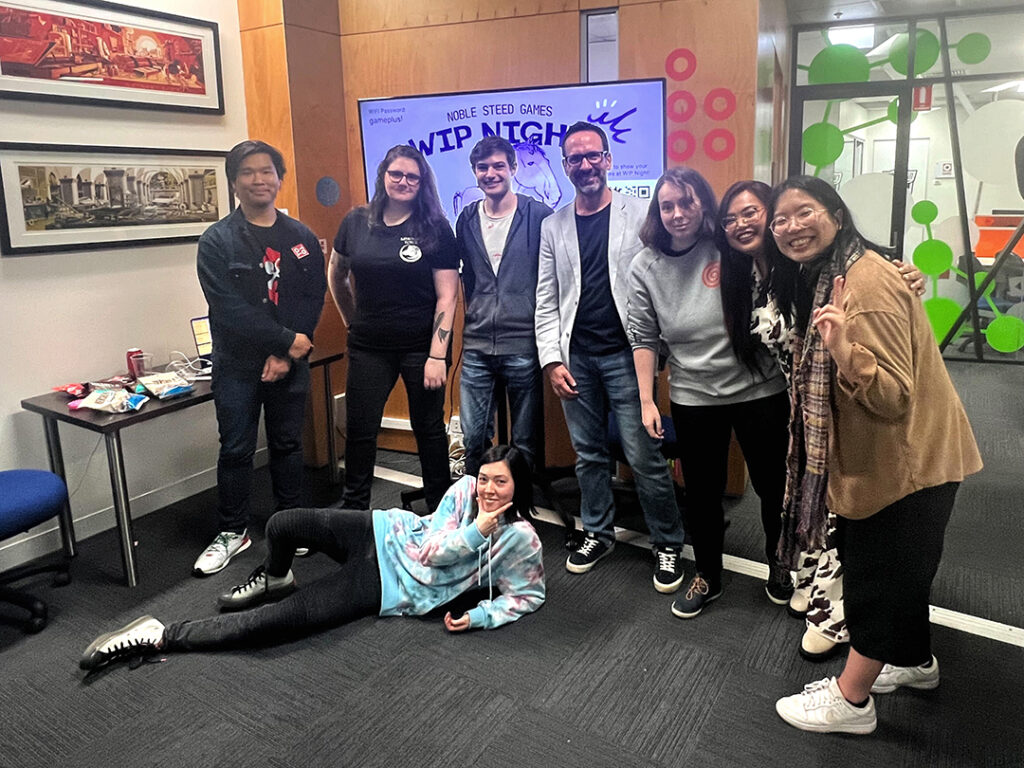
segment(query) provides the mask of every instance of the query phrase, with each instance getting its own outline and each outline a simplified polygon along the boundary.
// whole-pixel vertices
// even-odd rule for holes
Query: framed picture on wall
[[[216,23],[94,0],[0,0],[0,97],[62,101],[70,99],[129,107],[224,113],[218,27]]]
[[[0,250],[5,256],[69,250],[83,250],[197,240],[207,227],[234,208],[224,167],[225,152],[221,151],[0,143]]]

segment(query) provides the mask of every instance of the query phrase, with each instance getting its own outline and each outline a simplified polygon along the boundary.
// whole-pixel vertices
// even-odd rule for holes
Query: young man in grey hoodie
[[[542,412],[541,376],[534,333],[534,315],[541,222],[553,212],[546,204],[512,190],[517,167],[515,147],[502,137],[489,135],[476,144],[470,154],[470,164],[484,198],[464,206],[456,223],[456,235],[462,266],[462,278],[466,301],[460,393],[460,417],[466,455],[465,473],[474,477],[479,469],[481,456],[489,446],[493,432],[496,383],[503,382],[510,402],[511,443],[525,455],[531,466],[535,464]]]

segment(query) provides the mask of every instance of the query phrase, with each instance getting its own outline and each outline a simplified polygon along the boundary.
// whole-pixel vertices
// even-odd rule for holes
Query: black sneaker
[[[584,539],[566,560],[566,568],[570,573],[581,574],[588,572],[599,560],[611,552],[614,546],[614,540],[609,544],[602,542],[594,532],[586,532]]]
[[[655,546],[653,551],[655,562],[655,569],[653,580],[655,589],[660,593],[667,594],[677,591],[683,581],[684,575],[681,560],[681,547],[673,546]]]
[[[671,607],[672,613],[677,617],[687,619],[697,617],[702,611],[704,606],[708,603],[719,598],[722,592],[720,584],[713,588],[699,572],[692,579],[684,596],[675,600]]]
[[[794,590],[792,575],[790,571],[777,563],[769,564],[769,576],[765,586],[766,593],[770,601],[777,605],[787,605],[792,597]]]

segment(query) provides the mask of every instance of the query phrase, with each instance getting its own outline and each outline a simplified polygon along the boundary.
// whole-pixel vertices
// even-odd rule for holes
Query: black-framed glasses
[[[419,184],[421,180],[421,176],[419,174],[402,172],[397,170],[387,170],[386,172],[390,180],[394,183],[400,183],[404,178],[410,186],[415,186]]]
[[[828,209],[815,209],[807,207],[798,211],[791,216],[777,216],[770,222],[769,227],[773,234],[778,235],[789,228],[794,225],[798,228],[807,226],[817,218],[818,214]]]
[[[584,153],[578,153],[566,156],[562,159],[568,167],[577,167],[581,165],[584,159],[592,166],[601,163],[610,153],[606,151],[595,151]]]
[[[731,214],[724,217],[721,222],[721,225],[724,230],[728,231],[746,223],[756,221],[764,211],[764,208],[752,205],[745,208],[735,215]]]

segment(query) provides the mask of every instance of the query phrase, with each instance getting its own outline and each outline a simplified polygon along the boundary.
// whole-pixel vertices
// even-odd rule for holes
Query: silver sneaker
[[[938,660],[932,655],[931,665],[927,667],[922,666],[906,667],[897,667],[889,664],[885,664],[871,689],[871,693],[890,693],[901,687],[907,687],[916,689],[929,690],[937,688],[940,681]]]
[[[251,541],[245,530],[241,533],[227,532],[220,532],[212,543],[206,548],[196,561],[193,567],[193,575],[200,576],[207,576],[217,573],[225,568],[234,556],[250,547]]]
[[[119,629],[99,636],[85,649],[79,663],[80,669],[93,670],[119,659],[135,657],[142,657],[156,653],[162,645],[164,625],[151,616],[147,615],[139,618]]]
[[[835,677],[831,677],[807,685],[801,693],[777,700],[776,709],[781,718],[791,725],[802,730],[817,732],[840,732],[856,734],[870,734],[876,729],[877,721],[874,700],[869,696],[867,704],[863,707],[855,707],[844,698]]]
[[[296,582],[291,569],[285,576],[279,577],[270,576],[266,572],[265,566],[261,565],[253,571],[247,581],[234,587],[229,591],[218,597],[218,605],[222,611],[234,611],[241,610],[282,597],[292,592],[296,587]]]

